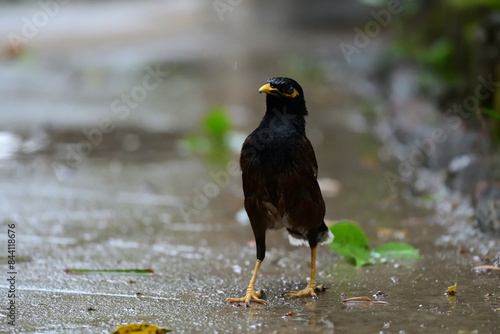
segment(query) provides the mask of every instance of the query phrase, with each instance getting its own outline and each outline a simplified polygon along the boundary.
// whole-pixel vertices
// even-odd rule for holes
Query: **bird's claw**
[[[251,301],[253,301],[260,304],[266,304],[266,301],[265,301],[259,298],[263,295],[262,294],[261,291],[247,290],[245,297],[239,298],[229,298],[224,301],[224,302],[235,303],[244,303],[247,307]]]
[[[316,292],[321,292],[326,290],[326,288],[324,285],[320,285],[316,286],[317,285],[313,285],[299,291],[289,291],[284,293],[284,295],[288,295],[290,297],[310,297],[317,298],[317,296]]]

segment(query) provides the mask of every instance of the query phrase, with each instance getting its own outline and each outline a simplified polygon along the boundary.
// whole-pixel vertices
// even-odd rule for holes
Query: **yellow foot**
[[[235,303],[242,303],[244,302],[246,306],[249,306],[249,304],[252,300],[257,303],[264,304],[266,304],[266,302],[260,298],[262,294],[261,291],[259,291],[251,290],[247,289],[246,296],[242,298],[229,298],[224,301],[224,302]]]
[[[316,292],[320,292],[325,291],[326,287],[323,285],[316,286],[314,284],[313,286],[309,286],[306,288],[302,290],[298,291],[293,291],[285,292],[284,294],[289,296],[292,297],[312,297],[317,298]]]

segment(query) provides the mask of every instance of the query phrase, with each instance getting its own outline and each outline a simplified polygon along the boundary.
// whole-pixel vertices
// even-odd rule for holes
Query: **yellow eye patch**
[[[288,97],[293,98],[300,94],[299,93],[294,87],[293,90],[291,93],[285,93],[287,92],[282,93],[282,95]]]

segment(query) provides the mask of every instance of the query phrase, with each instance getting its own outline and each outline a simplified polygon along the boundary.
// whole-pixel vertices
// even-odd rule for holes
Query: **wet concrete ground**
[[[67,4],[27,45],[26,52],[17,58],[3,57],[0,93],[2,101],[0,180],[0,221],[5,232],[0,237],[7,244],[7,224],[16,224],[16,327],[8,325],[7,298],[0,309],[3,332],[38,333],[108,333],[121,324],[144,322],[174,329],[175,333],[250,332],[275,333],[494,333],[500,330],[498,273],[471,270],[480,263],[473,256],[496,259],[499,249],[497,240],[475,232],[468,224],[470,213],[467,202],[452,193],[426,208],[421,199],[407,196],[404,187],[393,194],[385,184],[384,172],[398,169],[370,130],[379,124],[360,111],[377,104],[377,89],[370,83],[368,71],[386,40],[381,36],[372,42],[373,48],[365,49],[354,64],[347,64],[337,44],[352,39],[351,29],[291,30],[287,16],[257,20],[263,14],[251,4],[240,5],[220,19],[212,6],[176,1],[141,4]],[[239,175],[235,175],[213,195],[205,193],[208,184],[217,184],[211,175],[232,175],[225,165],[210,164],[206,158],[184,152],[179,143],[185,134],[200,132],[200,119],[213,106],[227,107],[237,132],[244,136],[257,126],[264,108],[264,97],[257,94],[258,86],[277,73],[294,77],[303,85],[310,112],[307,130],[316,150],[321,178],[337,179],[341,185],[338,195],[326,198],[328,220],[351,219],[360,222],[373,247],[387,241],[377,237],[377,226],[406,230],[404,241],[418,248],[423,259],[356,268],[323,246],[318,252],[318,281],[329,288],[315,300],[282,297],[284,291],[305,287],[309,271],[309,249],[290,247],[284,231],[269,232],[268,251],[255,287],[264,290],[267,305],[235,306],[223,303],[225,298],[243,296],[256,258],[250,225],[238,216],[243,202]],[[2,35],[20,27],[18,17],[39,11],[38,5],[6,6],[0,21]],[[72,275],[64,272],[68,269],[154,269],[154,276]],[[382,290],[388,305],[346,306],[340,302],[343,297],[372,296]],[[445,297],[446,288],[458,282],[457,297]],[[8,293],[9,285],[2,279],[2,295]],[[228,162],[238,161],[238,153],[230,153]],[[3,263],[9,258],[4,246]],[[460,248],[470,251],[459,255]]]

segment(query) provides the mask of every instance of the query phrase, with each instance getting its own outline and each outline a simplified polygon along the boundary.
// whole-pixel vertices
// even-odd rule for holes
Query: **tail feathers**
[[[294,246],[300,246],[304,245],[308,246],[309,244],[308,240],[306,238],[302,238],[301,234],[299,237],[297,234],[293,234],[289,232],[289,236],[288,234],[290,244]]]
[[[318,239],[319,239],[319,244],[324,245],[322,244],[327,244],[331,243],[334,239],[334,236],[332,232],[328,229],[321,234],[320,235]]]
[[[324,222],[318,227],[318,235],[317,240],[319,244],[328,244],[334,240],[334,236],[328,228]],[[289,241],[291,245],[295,246],[299,246],[304,245],[309,246],[307,235],[305,235],[289,229],[287,229],[289,233]]]

